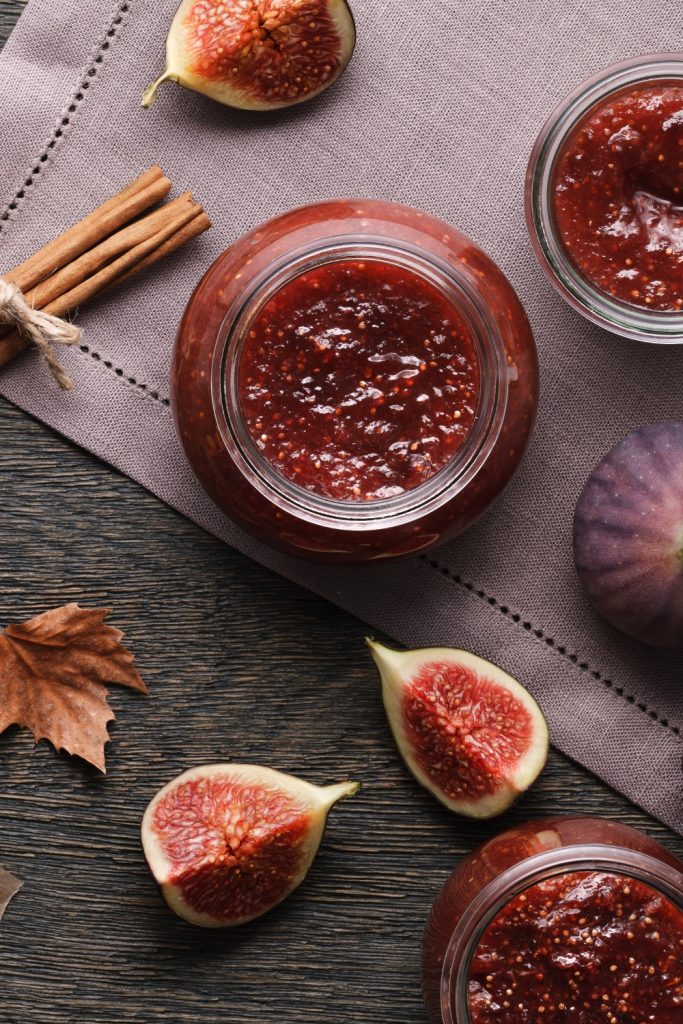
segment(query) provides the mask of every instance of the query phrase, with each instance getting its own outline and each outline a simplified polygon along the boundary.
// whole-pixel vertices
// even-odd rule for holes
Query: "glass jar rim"
[[[496,914],[521,892],[549,877],[579,871],[602,871],[640,881],[661,893],[674,904],[683,908],[683,872],[653,856],[625,847],[597,843],[572,845],[535,854],[506,869],[483,888],[469,905],[456,925],[445,953],[441,977],[440,1001],[443,1024],[471,1024],[468,1001],[469,970],[472,957],[486,928]]]
[[[502,335],[482,298],[460,269],[414,243],[379,235],[339,235],[308,242],[284,254],[254,277],[246,294],[241,294],[226,312],[217,337],[212,373],[212,395],[213,409],[221,438],[242,472],[259,491],[282,510],[332,528],[361,531],[410,521],[418,513],[429,513],[463,489],[479,471],[498,438],[505,415],[508,393],[508,372]],[[347,259],[359,259],[396,264],[425,278],[447,295],[466,323],[476,346],[480,372],[480,392],[475,420],[462,446],[443,468],[416,487],[392,498],[362,502],[330,499],[298,486],[280,474],[260,452],[245,422],[240,401],[238,376],[241,352],[250,324],[268,300],[290,281],[314,267]]]
[[[657,344],[683,344],[683,312],[647,310],[613,298],[593,285],[573,264],[555,229],[551,200],[552,181],[558,155],[570,133],[593,106],[613,93],[638,83],[683,79],[683,52],[672,52],[641,55],[610,66],[582,82],[554,108],[538,135],[530,156],[526,172],[525,209],[527,227],[535,254],[544,272],[554,287],[571,306],[592,322],[614,333],[637,340]]]

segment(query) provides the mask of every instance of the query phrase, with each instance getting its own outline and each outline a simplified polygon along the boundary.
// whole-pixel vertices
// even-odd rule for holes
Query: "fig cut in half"
[[[467,651],[442,647],[399,652],[368,639],[370,649],[381,675],[384,705],[399,751],[416,779],[453,812],[475,818],[488,818],[503,813],[535,780],[546,763],[549,742],[548,729],[540,707],[524,687],[497,666]]]
[[[304,879],[318,851],[330,808],[338,801],[357,792],[360,785],[351,781],[320,788],[297,778],[260,766],[244,764],[216,764],[189,769],[159,791],[146,809],[142,823],[142,843],[147,862],[170,908],[189,923],[210,928],[236,926],[260,916],[285,899]]]
[[[229,106],[250,110],[268,110],[291,106],[312,98],[326,89],[340,77],[351,59],[356,39],[354,20],[346,0],[183,0],[172,23],[166,43],[166,70],[143,95],[142,105],[147,108],[153,103],[159,86],[166,81],[173,81]]]

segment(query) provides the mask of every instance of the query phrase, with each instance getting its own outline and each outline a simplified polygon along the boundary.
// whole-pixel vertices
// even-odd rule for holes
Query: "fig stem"
[[[404,652],[391,648],[386,647],[370,637],[365,637],[366,643],[370,650],[373,658],[380,671],[385,670],[389,671],[389,669],[399,673],[404,656]]]
[[[167,69],[156,81],[147,88],[143,94],[142,103],[143,108],[149,109],[155,101],[159,87],[167,81],[173,81],[177,83],[179,80],[177,75]]]
[[[326,807],[331,807],[341,799],[355,795],[361,789],[361,783],[357,782],[346,781],[338,784],[323,787],[322,792],[324,795]]]

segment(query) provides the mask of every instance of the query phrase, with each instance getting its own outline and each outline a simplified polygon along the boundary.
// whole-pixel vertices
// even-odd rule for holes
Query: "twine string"
[[[71,390],[74,384],[61,365],[53,349],[53,345],[74,345],[82,339],[80,329],[67,321],[33,308],[28,305],[21,290],[7,280],[0,278],[0,324],[6,324],[17,330],[20,336],[38,349],[48,365],[52,375],[62,390]]]

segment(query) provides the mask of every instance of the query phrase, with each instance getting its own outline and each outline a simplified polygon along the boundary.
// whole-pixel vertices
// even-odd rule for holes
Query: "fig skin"
[[[188,770],[162,788],[149,804],[142,819],[141,836],[146,860],[167,904],[177,915],[193,925],[209,928],[230,928],[255,919],[275,907],[303,882],[318,852],[330,810],[339,800],[357,793],[361,785],[352,781],[319,788],[298,778],[262,766],[246,764],[212,764]]]
[[[385,710],[401,756],[418,782],[454,813],[483,820],[502,814],[530,787],[545,766],[549,747],[547,723],[536,701],[523,686],[497,666],[469,652],[450,648],[430,648],[407,651],[392,650],[368,638],[367,643],[380,673]]]
[[[627,635],[650,645],[671,648],[683,648],[683,422],[669,421],[645,426],[631,433],[614,447],[591,473],[578,500],[574,516],[573,547],[577,573],[590,603],[608,622]]]
[[[313,98],[331,86],[347,68],[355,47],[356,33],[354,18],[346,0],[182,0],[167,36],[165,72],[143,93],[142,107],[150,108],[162,83],[172,81],[231,107],[256,111],[267,111],[293,106]]]

